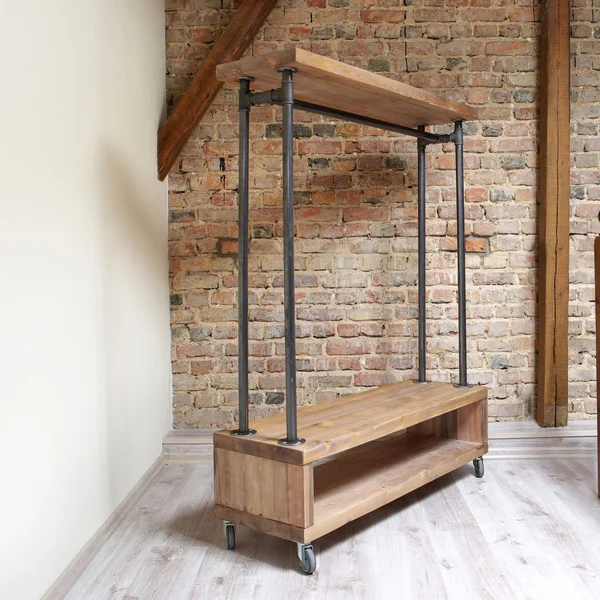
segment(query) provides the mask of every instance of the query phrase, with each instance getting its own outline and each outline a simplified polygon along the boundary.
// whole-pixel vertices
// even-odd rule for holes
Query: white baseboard
[[[533,421],[489,423],[489,453],[485,458],[500,459],[525,459],[575,457],[589,457],[596,456],[598,451],[597,440],[597,426],[596,419],[571,421],[566,427],[554,428],[541,428]]]
[[[200,460],[205,460],[212,456],[213,444],[213,437],[214,429],[184,429],[180,430],[173,430],[167,434],[163,441],[163,455],[167,463],[180,462],[196,462]]]
[[[489,422],[489,451],[485,459],[540,459],[545,458],[595,456],[597,452],[597,428],[595,419],[572,421],[567,427],[557,428],[540,428],[535,421],[505,422]],[[167,462],[194,462],[201,459],[206,460],[208,452],[212,452],[212,443],[213,429],[184,429],[171,431],[163,441],[163,453]]]

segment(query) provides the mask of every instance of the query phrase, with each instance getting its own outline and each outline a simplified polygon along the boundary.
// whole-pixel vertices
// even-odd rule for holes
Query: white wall
[[[161,439],[171,426],[167,257],[167,188],[156,180],[156,133],[164,101],[164,0],[28,0],[24,2],[2,2],[0,9],[1,87],[0,104],[0,436],[0,598],[14,600],[39,598],[160,454]]]

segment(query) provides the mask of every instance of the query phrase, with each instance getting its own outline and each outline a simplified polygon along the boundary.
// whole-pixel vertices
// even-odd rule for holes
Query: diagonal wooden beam
[[[158,178],[163,181],[191,136],[193,131],[221,88],[223,83],[216,80],[215,69],[218,64],[237,60],[241,58],[274,6],[277,0],[244,0],[228,27],[215,44],[190,85],[179,101],[165,124],[158,132]]]
[[[540,197],[539,232],[540,253],[538,306],[539,310],[539,340],[537,422],[542,427],[566,426],[568,411],[568,327],[569,259],[570,181],[570,163],[569,32],[570,3],[565,0],[544,0],[542,8],[541,80],[540,93]]]

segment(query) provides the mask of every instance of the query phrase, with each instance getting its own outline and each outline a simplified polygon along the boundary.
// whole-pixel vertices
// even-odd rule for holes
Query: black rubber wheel
[[[227,549],[231,550],[235,549],[235,527],[232,525],[227,525],[225,528],[225,533],[226,543]]]
[[[483,458],[478,458],[473,460],[473,464],[475,469],[475,476],[478,478],[482,478],[484,474],[484,463]]]
[[[303,552],[303,559],[301,562],[301,566],[304,573],[309,574],[313,574],[316,569],[316,557],[313,548],[305,548]]]

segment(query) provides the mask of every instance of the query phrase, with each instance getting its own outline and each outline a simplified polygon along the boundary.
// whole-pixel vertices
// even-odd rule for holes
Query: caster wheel
[[[473,460],[473,464],[475,469],[475,476],[478,478],[482,478],[484,474],[484,462],[482,457],[480,457]]]
[[[301,567],[304,573],[309,574],[313,574],[316,569],[316,558],[312,544],[307,544],[305,545],[300,545],[299,549],[301,552],[300,560],[301,558]]]
[[[224,530],[227,550],[231,550],[235,549],[235,524],[228,522],[224,522]]]

